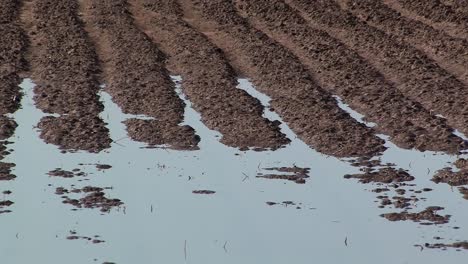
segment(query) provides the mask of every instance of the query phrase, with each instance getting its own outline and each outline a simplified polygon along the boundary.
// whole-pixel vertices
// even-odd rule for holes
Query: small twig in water
[[[226,240],[223,246],[224,251],[227,253],[228,252],[226,246],[227,246],[227,242]]]
[[[348,246],[347,240],[349,239],[346,237],[345,238],[344,242],[345,246]]]
[[[243,176],[244,174],[245,176],[242,181],[243,182],[250,177],[246,174],[242,172]]]

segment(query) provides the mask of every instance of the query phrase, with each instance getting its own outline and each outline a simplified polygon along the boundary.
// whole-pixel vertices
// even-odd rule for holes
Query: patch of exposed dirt
[[[409,220],[411,221],[420,223],[421,225],[444,224],[448,223],[451,215],[445,215],[445,216],[437,214],[437,211],[443,210],[445,208],[436,206],[432,206],[427,208],[421,212],[413,213],[405,211],[397,213],[392,213],[382,214],[381,216],[391,221],[405,221]]]
[[[55,193],[63,198],[63,204],[69,204],[77,208],[85,208],[98,209],[102,212],[110,212],[112,208],[117,208],[121,207],[124,203],[120,199],[110,198],[105,197],[104,189],[110,189],[110,187],[101,188],[101,187],[86,186],[82,188],[74,188],[70,190],[62,187],[57,187]],[[68,197],[73,194],[83,194],[83,197],[77,199]]]
[[[211,194],[215,194],[217,192],[210,190],[193,190],[192,193],[197,194],[209,194],[207,195]]]
[[[385,184],[393,183],[397,183],[406,182],[414,180],[414,177],[409,174],[409,173],[402,169],[397,169],[389,167],[385,167],[377,170],[378,171],[371,171],[360,174],[348,174],[343,177],[349,179],[359,179],[359,182],[364,183],[387,183]]]
[[[271,171],[275,171],[280,172],[278,173],[270,173],[266,174],[258,173],[256,177],[259,178],[272,179],[276,179],[292,181],[299,184],[304,184],[309,177],[310,168],[302,168],[295,166],[293,167],[280,167],[264,168],[264,170]],[[279,174],[279,173],[289,173],[287,174]]]
[[[55,177],[69,178],[78,177],[83,177],[88,175],[78,169],[75,169],[71,171],[67,171],[59,168],[57,168],[53,170],[48,172],[47,174],[50,176]]]

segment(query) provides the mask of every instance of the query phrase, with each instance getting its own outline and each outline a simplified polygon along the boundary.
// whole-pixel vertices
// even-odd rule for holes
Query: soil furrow
[[[230,1],[214,0],[205,0],[199,1],[186,0],[181,1],[186,20],[209,38],[216,45],[225,51],[226,55],[237,69],[251,79],[260,91],[272,98],[271,103],[272,108],[281,115],[283,119],[304,142],[319,151],[326,154],[340,157],[373,155],[383,151],[383,141],[375,136],[373,130],[368,128],[354,120],[345,112],[338,107],[335,99],[315,83],[309,73],[294,55],[264,34],[250,27],[246,21],[236,13],[235,7]]]
[[[410,0],[381,0],[387,5],[400,13],[406,17],[422,22],[437,29],[446,31],[449,34],[456,38],[462,38],[468,41],[468,3],[462,4],[463,9],[455,9],[448,5],[444,5],[440,0],[422,0],[418,1]]]
[[[202,114],[202,120],[209,128],[219,131],[223,136],[221,140],[224,144],[242,149],[252,147],[258,149],[276,149],[289,142],[281,132],[277,124],[270,121],[262,116],[263,112],[263,107],[259,101],[251,96],[246,92],[237,88],[237,75],[227,62],[220,50],[206,39],[203,35],[193,29],[182,19],[182,15],[176,2],[160,0],[131,0],[132,12],[138,24],[168,57],[168,65],[172,72],[182,76],[182,89],[192,103],[194,108]]]
[[[261,30],[290,50],[311,70],[321,86],[338,95],[354,109],[365,115],[367,120],[376,123],[378,131],[391,136],[393,142],[403,148],[415,148],[421,150],[447,151],[454,153],[458,152],[463,140],[453,135],[443,119],[433,116],[419,104],[407,99],[401,92],[385,80],[383,76],[369,65],[355,53],[323,31],[316,30],[308,26],[306,21],[293,9],[281,0],[237,0],[237,7],[241,14],[246,18],[257,28]]]
[[[439,66],[422,52],[408,45],[361,21],[350,13],[341,9],[337,4],[330,1],[287,0],[287,2],[302,14],[308,21],[311,26],[325,31],[354,50],[382,73],[385,78],[394,83],[399,90],[410,99],[419,103],[433,114],[442,114],[447,120],[448,124],[465,134],[468,134],[468,106],[465,102],[468,98],[467,87],[455,77]],[[354,1],[356,6],[369,1]],[[353,8],[352,2],[348,2],[348,7]]]
[[[423,51],[440,65],[468,85],[468,41],[460,38],[454,38],[442,31],[436,29],[418,21],[406,18],[396,11],[379,1],[359,1],[359,5],[356,5],[355,8],[349,9],[353,14],[370,25],[386,33],[395,37],[401,41],[404,41]]]
[[[49,116],[42,118],[38,125],[41,132],[41,137],[45,142],[57,145],[62,149],[71,151],[82,150],[93,152],[97,152],[110,147],[111,140],[104,122],[98,115],[103,108],[98,95],[99,85],[96,75],[99,69],[93,47],[89,41],[77,14],[78,6],[76,0],[36,0],[25,4],[25,9],[22,18],[31,42],[30,55],[31,70],[32,76],[37,85],[34,90],[36,106],[46,113],[59,114],[59,117]]]
[[[199,139],[192,127],[179,125],[184,119],[184,102],[180,99],[175,91],[175,85],[170,78],[168,71],[164,67],[165,57],[144,33],[137,28],[129,11],[126,0],[106,0],[100,1],[82,0],[82,7],[88,30],[98,48],[99,56],[104,67],[105,77],[107,85],[106,90],[113,96],[112,100],[121,107],[123,112],[129,114],[142,114],[155,119],[149,120],[130,119],[126,121],[127,130],[133,139],[153,145],[161,145],[178,149],[196,149]]]
[[[20,74],[28,69],[24,59],[24,54],[27,44],[27,39],[18,22],[19,16],[19,11],[21,7],[21,2],[17,0],[0,0],[0,86],[0,180],[10,180],[16,177],[10,173],[15,164],[1,162],[9,152],[7,148],[8,143],[6,140],[12,136],[17,126],[16,121],[4,115],[13,113],[19,108],[22,95],[18,86],[21,82]]]

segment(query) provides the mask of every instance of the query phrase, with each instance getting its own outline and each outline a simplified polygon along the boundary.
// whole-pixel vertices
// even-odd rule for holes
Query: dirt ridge
[[[459,80],[442,68],[420,51],[376,29],[361,21],[346,10],[341,9],[339,5],[330,1],[316,1],[312,2],[304,0],[287,0],[309,23],[312,27],[324,30],[332,36],[340,40],[364,58],[399,89],[403,94],[413,101],[418,102],[431,113],[443,115],[449,125],[468,135],[468,106],[464,103],[468,98],[467,87]],[[356,8],[360,5],[364,5],[374,1],[358,1],[346,2],[348,8]]]
[[[97,152],[110,147],[109,132],[99,114],[104,109],[98,97],[99,85],[96,75],[100,72],[93,46],[89,41],[78,16],[77,3],[73,0],[36,0],[25,4],[22,19],[31,42],[29,60],[31,64],[31,74],[36,84],[34,99],[37,107],[46,113],[59,114],[59,117],[47,116],[41,119],[38,126],[41,131],[40,136],[45,142],[55,144],[61,149],[70,151],[81,150],[92,152]]]
[[[223,135],[221,142],[229,146],[244,148],[276,149],[290,142],[279,130],[278,124],[274,123],[263,117],[263,107],[259,101],[251,96],[246,92],[237,88],[237,78],[236,74],[224,57],[221,51],[202,35],[189,26],[182,18],[178,3],[159,0],[152,1],[142,0],[131,0],[131,10],[137,23],[168,57],[168,66],[173,72],[182,76],[182,89],[192,103],[194,108],[201,114],[202,120],[209,128],[217,130]]]
[[[251,24],[271,37],[287,48],[299,58],[306,67],[312,71],[314,77],[323,88],[340,97],[355,110],[366,116],[366,120],[377,123],[376,130],[391,137],[392,142],[403,148],[412,149],[457,152],[463,141],[453,135],[443,119],[433,116],[419,104],[408,99],[376,70],[365,62],[360,56],[326,33],[310,27],[305,20],[283,1],[279,0],[237,0],[237,6],[239,11]],[[394,121],[398,116],[398,122]]]
[[[193,1],[185,0],[180,1],[187,21],[210,39],[214,43],[223,50],[231,62],[240,72],[249,77],[259,90],[272,98],[271,106],[306,144],[325,154],[342,157],[347,156],[359,156],[374,155],[380,153],[384,150],[383,141],[375,136],[374,131],[357,122],[337,106],[336,100],[313,81],[312,77],[295,56],[262,33],[251,28],[243,18],[237,15],[234,5],[229,2],[219,0],[213,1]]]
[[[163,146],[178,149],[196,149],[200,138],[195,135],[194,129],[186,125],[178,125],[183,121],[185,103],[176,95],[175,86],[164,66],[166,58],[144,33],[135,24],[125,0],[109,1],[111,0],[97,1],[83,0],[81,7],[87,25],[87,29],[98,49],[99,57],[104,68],[104,79],[107,84],[106,88],[115,103],[120,106],[123,112],[128,114],[145,115],[154,119],[145,120],[133,118],[125,121],[129,136],[135,140],[144,142],[152,145]]]

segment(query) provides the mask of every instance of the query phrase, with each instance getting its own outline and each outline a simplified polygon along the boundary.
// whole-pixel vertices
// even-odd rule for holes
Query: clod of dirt
[[[460,187],[458,188],[460,192],[463,196],[463,198],[468,200],[468,188],[464,187]]]
[[[210,190],[209,190],[193,190],[192,193],[197,194],[213,194],[217,192]]]
[[[433,176],[432,181],[436,183],[446,183],[452,186],[468,185],[468,169],[462,169],[458,172],[454,172],[452,169],[447,167],[441,170],[440,170]]]
[[[12,136],[17,126],[16,122],[12,119],[4,116],[0,116],[0,140],[3,140],[7,139]]]
[[[112,168],[112,167],[111,165],[103,164],[96,164],[96,168],[99,170],[106,170]]]
[[[104,243],[105,241],[97,238],[99,238],[99,236],[97,235],[93,236],[95,237],[79,236],[77,235],[76,231],[70,231],[70,235],[66,237],[66,239],[71,240],[77,240],[79,239],[88,241],[94,244]]]
[[[72,178],[76,176],[86,176],[86,173],[77,171],[76,172],[63,170],[59,168],[55,168],[57,169],[48,172],[47,174],[51,176],[58,177],[68,178]]]
[[[256,177],[259,178],[273,179],[277,179],[293,181],[296,183],[300,184],[304,184],[306,182],[305,178],[306,179],[310,177],[308,174],[310,170],[310,168],[302,168],[295,166],[293,167],[279,167],[265,168],[265,170],[282,172],[283,173],[291,173],[289,174],[268,174],[264,175],[259,173]]]
[[[8,163],[0,162],[0,181],[5,180],[11,180],[15,178],[17,177],[11,173],[11,169],[16,165],[12,163]]]
[[[104,189],[110,189],[109,187],[103,188],[99,187],[87,186],[80,189],[76,189],[68,190],[62,187],[56,188],[56,195],[62,195],[72,193],[84,193],[85,195],[84,197],[77,199],[73,199],[66,196],[62,196],[63,199],[63,203],[72,205],[78,208],[98,208],[102,212],[109,212],[112,208],[119,207],[124,204],[121,200],[117,199],[112,199],[105,197]]]
[[[436,213],[437,211],[445,209],[443,207],[434,206],[428,207],[424,210],[420,212],[416,213],[412,213],[405,211],[398,213],[392,213],[382,214],[381,216],[391,221],[405,221],[409,220],[415,222],[417,222],[423,225],[440,224],[444,224],[449,223],[450,215],[443,216]]]
[[[382,168],[377,171],[362,173],[364,174],[348,174],[343,177],[349,179],[353,178],[355,179],[359,179],[359,182],[364,183],[370,183],[372,182],[381,183],[404,182],[411,181],[415,179],[409,173],[402,169],[398,169],[392,168],[386,167],[388,168]]]
[[[455,248],[459,250],[461,249],[468,250],[468,241],[463,241],[461,242],[457,242],[449,244],[439,243],[432,244],[426,243],[424,246],[427,248],[436,249],[440,249],[445,250],[448,248]]]

